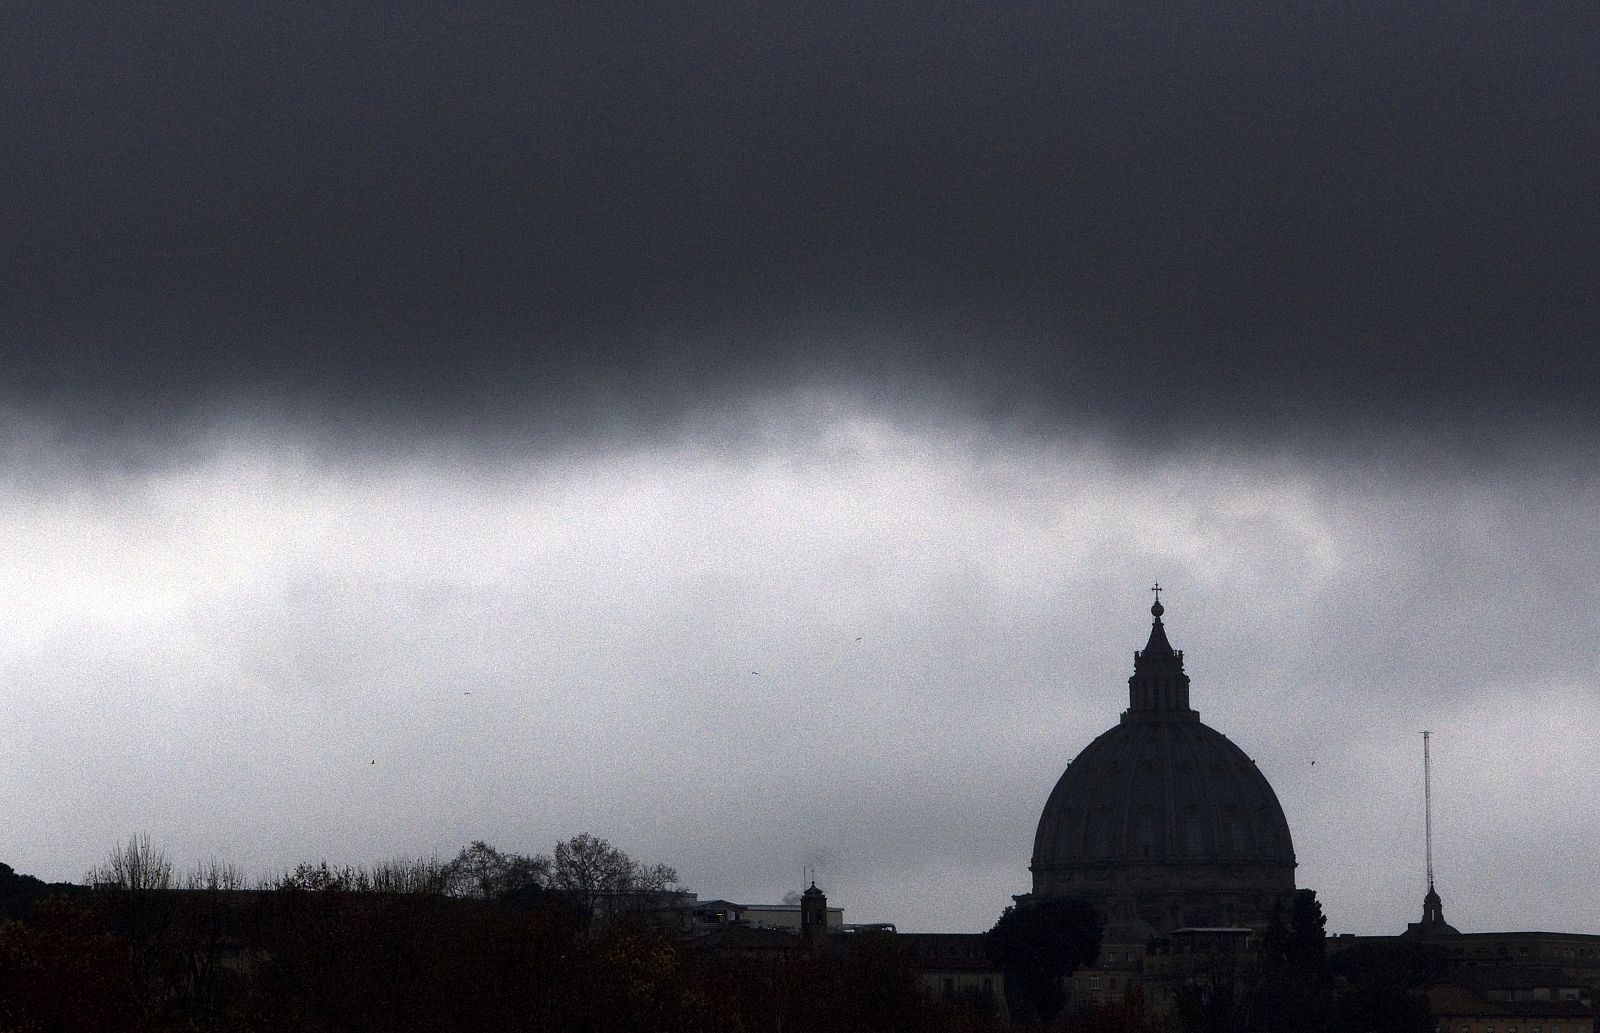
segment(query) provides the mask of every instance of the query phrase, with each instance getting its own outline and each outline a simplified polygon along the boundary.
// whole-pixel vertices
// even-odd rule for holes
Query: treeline
[[[159,889],[290,890],[398,893],[429,893],[488,900],[548,890],[590,898],[603,894],[668,891],[678,879],[671,866],[640,864],[599,836],[584,833],[557,844],[551,854],[525,855],[500,851],[482,841],[474,841],[450,861],[402,858],[365,866],[301,863],[293,868],[251,880],[239,866],[213,860],[180,875],[164,850],[155,846],[147,836],[135,836],[113,849],[105,861],[89,870],[85,878],[90,888],[136,890]]]
[[[599,837],[585,834],[560,843],[548,854],[520,855],[474,841],[450,861],[402,859],[364,867],[309,863],[253,880],[235,866],[212,861],[181,873],[148,839],[134,838],[89,872],[88,887],[44,884],[0,865],[0,1032],[70,1033],[377,1033],[674,1031],[714,1033],[992,1033],[1000,1029],[992,1000],[937,1000],[924,991],[905,938],[879,932],[836,937],[816,951],[799,939],[749,951],[712,950],[678,936],[670,921],[677,874],[666,865],[638,863]],[[1070,900],[1008,910],[987,937],[989,955],[1005,970],[1010,1017],[1022,1027],[1055,1033],[1422,1033],[1431,1028],[1423,988],[1442,973],[1443,955],[1422,944],[1369,945],[1329,957],[1315,894],[1304,892],[1273,923],[1248,965],[1173,971],[1170,998],[1157,1006],[1134,990],[1101,1006],[1076,1006],[1063,992],[1063,980],[1098,953],[1102,920],[1083,904]]]
[[[252,882],[236,867],[214,862],[181,874],[146,838],[129,841],[89,874],[90,886],[38,901],[31,921],[7,920],[0,928],[0,1029],[95,1033],[242,1031],[493,1033],[497,1031],[781,1031],[816,1033],[918,1030],[978,1033],[997,1028],[969,1006],[937,1002],[921,991],[910,958],[892,934],[852,937],[848,951],[785,951],[762,957],[731,957],[697,949],[651,924],[650,896],[672,892],[677,875],[667,866],[639,864],[596,836],[568,839],[548,855],[522,856],[473,842],[451,861],[403,860],[362,868],[310,863]]]
[[[0,862],[0,921],[9,920],[31,921],[37,917],[39,905],[47,899],[64,897],[83,892],[83,887],[65,883],[47,883],[32,876],[18,873],[9,865]]]

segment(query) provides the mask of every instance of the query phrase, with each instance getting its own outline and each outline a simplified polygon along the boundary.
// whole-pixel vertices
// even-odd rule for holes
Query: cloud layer
[[[738,899],[778,899],[810,864],[854,920],[891,920],[908,929],[982,929],[1027,881],[1037,810],[1066,762],[1122,710],[1132,650],[1144,642],[1148,579],[1167,583],[1171,636],[1188,654],[1197,708],[1255,757],[1280,793],[1295,836],[1303,884],[1319,889],[1336,930],[1395,931],[1421,906],[1419,728],[1437,732],[1440,873],[1451,919],[1464,928],[1597,928],[1581,856],[1600,831],[1576,802],[1598,791],[1583,745],[1599,714],[1586,672],[1594,579],[1552,577],[1551,564],[1594,570],[1593,489],[1442,483],[1375,492],[1345,475],[1228,462],[1135,464],[1094,445],[1019,450],[973,426],[934,436],[812,400],[788,413],[812,443],[755,456],[716,445],[474,465],[394,460],[356,465],[252,441],[215,440],[196,464],[124,475],[53,497],[13,490],[1,515],[7,577],[3,671],[15,701],[0,804],[13,816],[7,862],[50,877],[76,877],[127,831],[147,831],[185,859],[217,854],[262,872],[316,856],[349,861],[454,850],[474,837],[530,852],[590,828],[644,857],[672,862],[696,891]]]
[[[1600,26],[1592,3],[1432,7],[1365,0],[1331,9],[1207,3],[640,5],[291,3],[122,6],[11,4],[0,10],[0,175],[8,194],[0,224],[0,665],[15,705],[0,785],[8,864],[73,879],[129,831],[148,831],[186,859],[218,854],[261,872],[314,856],[355,862],[488,840],[526,851],[592,828],[715,895],[776,900],[810,864],[851,917],[917,928],[980,929],[1021,889],[1037,810],[1065,762],[1117,716],[1152,577],[1168,583],[1173,640],[1188,652],[1201,714],[1251,751],[1283,797],[1303,867],[1339,930],[1395,931],[1420,904],[1416,730],[1437,731],[1440,889],[1461,928],[1600,928],[1581,876],[1600,834],[1583,746],[1595,726],[1596,440]]]
[[[1600,81],[1590,57],[1600,36],[1591,4],[1425,6],[1369,1],[1329,10],[1228,4],[798,5],[737,11],[711,4],[644,5],[631,11],[476,0],[456,6],[214,3],[130,9],[12,5],[0,26],[8,212],[0,261],[12,402],[68,421],[73,436],[159,434],[251,405],[322,424],[332,438],[377,421],[386,433],[656,435],[709,405],[798,387],[860,385],[1052,432],[1061,427],[1166,447],[1240,439],[1324,450],[1406,429],[1471,455],[1510,436],[1593,437],[1594,358]]]

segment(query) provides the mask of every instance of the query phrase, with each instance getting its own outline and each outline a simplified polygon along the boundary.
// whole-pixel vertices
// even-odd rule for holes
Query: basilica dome
[[[1293,893],[1295,860],[1288,824],[1271,786],[1250,757],[1227,737],[1204,724],[1189,706],[1189,679],[1183,670],[1183,654],[1169,646],[1158,600],[1148,645],[1136,654],[1129,684],[1129,705],[1118,724],[1091,742],[1067,767],[1047,800],[1038,826],[1032,863],[1035,897],[1081,897],[1096,905],[1108,919],[1108,935],[1139,940],[1183,927],[1264,926],[1277,903]]]

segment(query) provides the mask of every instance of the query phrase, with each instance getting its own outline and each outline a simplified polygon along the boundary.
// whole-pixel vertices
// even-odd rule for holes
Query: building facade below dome
[[[1138,943],[1183,927],[1240,926],[1260,929],[1270,921],[1274,908],[1293,895],[1295,861],[1288,824],[1272,788],[1246,752],[1203,723],[1189,705],[1189,679],[1183,670],[1183,654],[1170,647],[1161,618],[1164,609],[1157,601],[1149,643],[1135,655],[1127,708],[1118,724],[1094,740],[1068,765],[1047,801],[1038,826],[1031,868],[1034,897],[1079,897],[1098,907],[1107,919],[1107,942]]]

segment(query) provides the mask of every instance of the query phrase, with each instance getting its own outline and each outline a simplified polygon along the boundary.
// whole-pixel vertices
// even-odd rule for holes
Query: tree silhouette
[[[1442,945],[1403,939],[1389,942],[1367,942],[1338,951],[1328,961],[1340,988],[1336,998],[1333,1028],[1341,1033],[1427,1033],[1434,1028],[1426,992],[1427,985],[1444,977],[1448,968],[1448,953]]]
[[[604,839],[585,832],[557,844],[552,855],[540,855],[534,859],[534,866],[550,889],[563,895],[574,909],[585,934],[593,933],[597,923],[617,912],[636,909],[649,903],[649,898],[669,889],[677,880],[675,869],[665,865],[641,865]]]
[[[89,870],[85,879],[92,887],[137,892],[171,889],[173,883],[173,867],[164,850],[155,847],[148,835],[138,834],[131,837],[127,843],[113,848],[104,863]]]
[[[453,896],[487,901],[504,900],[519,900],[527,902],[538,898],[546,888],[546,881],[552,861],[514,853],[503,853],[480,839],[461,850],[445,869],[448,892]]]
[[[499,899],[504,893],[506,877],[512,859],[481,840],[475,840],[468,846],[463,848],[447,867],[447,882],[451,895],[472,899],[485,900]]]
[[[1003,968],[1009,997],[1014,994],[1026,1008],[1013,1007],[1013,1013],[1027,1011],[1046,1025],[1055,1018],[1066,999],[1061,981],[1077,969],[1092,962],[1098,954],[1105,920],[1086,902],[1071,898],[1048,898],[1008,907],[985,937],[985,946],[990,958]]]
[[[131,951],[133,977],[136,982],[135,999],[147,1008],[159,1005],[158,988],[170,980],[170,970],[178,963],[169,942],[175,902],[171,891],[174,887],[174,867],[163,849],[156,847],[148,835],[137,834],[111,850],[105,862],[86,873],[93,890],[96,909],[111,930],[125,939]]]
[[[1333,981],[1326,954],[1325,919],[1314,890],[1298,889],[1288,910],[1287,922],[1280,903],[1262,940],[1258,979],[1254,994],[1251,1028],[1262,1033],[1322,1033],[1329,1029],[1333,1011]]]

